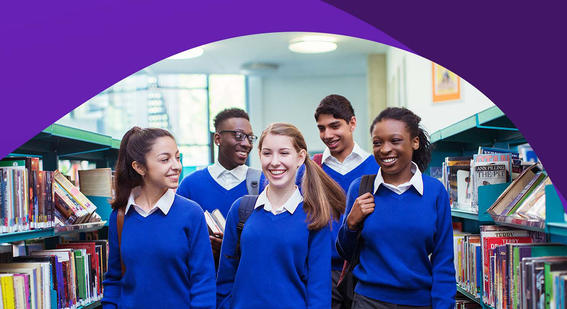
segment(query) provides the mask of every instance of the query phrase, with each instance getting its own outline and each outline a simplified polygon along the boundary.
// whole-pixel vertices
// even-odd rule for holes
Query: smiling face
[[[292,138],[288,136],[282,135],[267,134],[263,140],[259,155],[264,175],[266,176],[272,188],[282,190],[292,189],[295,185],[295,180],[297,171],[306,158],[306,152],[303,148],[299,153],[294,147]]]
[[[411,165],[413,151],[419,149],[419,137],[412,137],[406,126],[406,124],[402,121],[390,119],[384,119],[376,123],[372,131],[373,152],[376,160],[380,166],[385,182],[397,185],[408,181],[412,178]]]
[[[239,131],[249,135],[253,134],[250,122],[244,118],[228,118],[221,123],[218,129],[218,131],[214,136],[215,143],[219,146],[218,159],[220,164],[228,170],[231,170],[245,163],[253,146],[248,139],[244,138],[242,141],[238,141],[235,137],[235,133],[231,132],[217,133],[223,131]]]
[[[354,115],[348,123],[343,119],[335,118],[330,114],[320,114],[317,120],[317,125],[321,139],[329,149],[333,157],[335,157],[341,161],[348,156],[354,147],[353,132],[356,126],[356,119]]]
[[[181,170],[180,155],[177,145],[174,139],[168,136],[158,137],[153,144],[151,149],[145,156],[146,164],[143,166],[134,160],[133,167],[139,174],[143,176],[144,186],[153,186],[162,189],[173,189],[177,188]]]

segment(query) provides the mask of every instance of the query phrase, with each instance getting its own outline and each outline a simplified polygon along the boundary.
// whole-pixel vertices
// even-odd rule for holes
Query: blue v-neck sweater
[[[370,298],[394,304],[417,306],[431,306],[436,309],[453,308],[455,301],[456,287],[455,270],[453,262],[453,239],[450,206],[447,192],[439,181],[427,175],[423,175],[423,197],[412,187],[400,195],[381,185],[374,195],[375,209],[364,221],[361,236],[360,262],[352,272],[359,279],[355,292]],[[343,257],[353,256],[357,232],[349,230],[344,220],[339,232],[337,247]],[[347,196],[347,214],[351,210],[355,200],[358,196],[358,188],[361,180],[357,179],[351,184]]]
[[[364,175],[372,174],[376,174],[379,168],[379,167],[373,155],[371,155],[351,171],[343,175],[334,170],[325,164],[322,164],[323,170],[334,180],[340,185],[346,194],[352,181]],[[332,270],[341,271],[345,260],[339,255],[336,249],[335,243],[341,223],[345,215],[342,215],[339,221],[333,221],[331,232],[331,246]]]
[[[159,210],[144,218],[132,207],[125,216],[122,234],[122,244],[119,248],[116,222],[117,210],[112,211],[109,221],[109,251],[108,271],[105,275],[104,285],[103,308],[215,308],[215,272],[211,248],[203,212],[197,204],[177,195],[167,215]],[[121,278],[121,255],[126,269],[123,278]]]
[[[330,249],[328,245],[330,241],[330,231],[328,226],[316,231],[307,230],[306,215],[303,209],[303,203],[299,204],[293,214],[286,212],[276,215],[266,211],[261,207],[255,209],[245,224],[241,236],[241,260],[234,259],[237,239],[237,231],[239,199],[234,203],[229,212],[222,248],[217,279],[217,308],[331,308],[331,284]]]
[[[246,186],[246,179],[232,189],[227,190],[217,183],[210,174],[207,168],[196,171],[184,178],[178,188],[176,193],[182,196],[194,201],[200,205],[202,209],[211,212],[217,208],[223,215],[226,218],[230,207],[235,200],[242,196],[248,194]]]

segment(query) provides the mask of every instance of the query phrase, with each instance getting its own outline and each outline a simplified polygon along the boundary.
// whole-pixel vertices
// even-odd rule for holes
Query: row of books
[[[95,212],[96,206],[87,198],[63,175],[58,171],[41,171],[39,158],[33,157],[21,157],[19,158],[6,158],[0,161],[0,233],[20,232],[32,229],[47,228],[55,226],[100,221],[100,217]]]
[[[442,167],[442,171],[441,180],[444,184],[450,196],[451,207],[473,212],[478,213],[478,188],[481,186],[494,184],[509,183],[520,175],[526,166],[533,165],[532,163],[523,162],[520,158],[518,153],[507,149],[479,147],[478,153],[470,156],[446,157]]]
[[[546,200],[545,187],[552,184],[550,178],[540,169],[538,165],[533,165],[523,172],[498,198],[495,202],[488,210],[488,212],[496,222],[514,224],[543,228],[545,227]]]
[[[486,304],[498,309],[518,308],[566,308],[565,297],[565,280],[567,280],[567,246],[561,244],[545,243],[545,233],[522,230],[515,230],[500,226],[489,225],[480,227],[480,234],[474,234],[455,232],[454,238],[456,274],[458,285],[466,291],[479,298]]]
[[[108,249],[108,242],[104,240],[96,240],[94,241],[83,241],[66,243],[57,245],[57,249],[31,251],[29,255],[14,257],[9,263],[0,263],[0,282],[1,286],[0,307],[7,308],[40,308],[44,309],[59,308],[75,308],[102,299],[102,286],[103,274],[107,271]]]
[[[54,219],[53,215],[54,209],[52,186],[53,180],[53,172],[44,171],[40,171],[39,166],[39,158],[34,158],[23,157],[19,158],[0,159],[0,233],[23,231],[38,228],[47,228],[53,226]]]

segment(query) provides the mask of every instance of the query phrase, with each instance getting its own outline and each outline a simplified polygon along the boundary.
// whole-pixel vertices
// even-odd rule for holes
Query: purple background
[[[123,78],[157,61],[188,48],[231,37],[258,33],[288,31],[315,31],[355,36],[407,49],[443,65],[473,84],[501,108],[517,126],[537,152],[559,190],[566,195],[567,183],[563,159],[566,147],[561,135],[567,131],[563,93],[567,63],[565,8],[493,2],[485,6],[478,4],[456,7],[453,2],[434,8],[427,2],[364,4],[353,1],[289,1],[285,2],[257,1],[212,1],[208,3],[190,3],[186,1],[102,1],[66,1],[50,2],[28,1],[23,4],[5,1],[0,8],[0,60],[1,80],[0,157],[4,156],[74,108]]]

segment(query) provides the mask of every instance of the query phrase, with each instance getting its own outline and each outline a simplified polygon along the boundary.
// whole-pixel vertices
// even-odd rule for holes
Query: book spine
[[[45,173],[45,189],[47,190],[46,195],[46,203],[47,203],[46,207],[48,227],[53,227],[54,225],[55,216],[54,214],[55,210],[55,206],[53,188],[53,172],[49,171]]]

